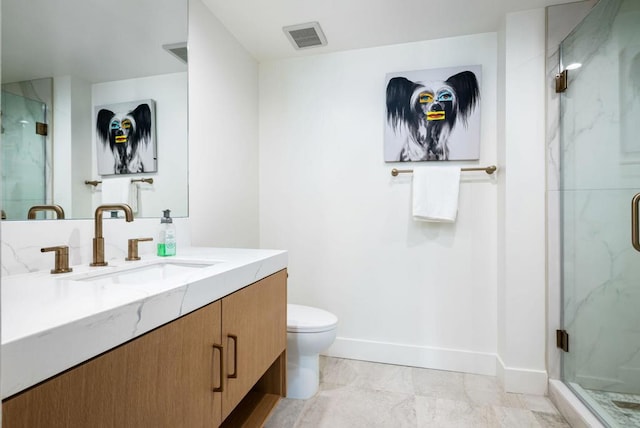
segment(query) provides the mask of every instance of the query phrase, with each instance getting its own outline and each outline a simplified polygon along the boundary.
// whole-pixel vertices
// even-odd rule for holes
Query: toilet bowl
[[[287,304],[287,398],[306,399],[311,397],[317,392],[319,385],[319,353],[327,349],[335,339],[338,318],[333,314],[324,310],[312,307],[293,304]]]

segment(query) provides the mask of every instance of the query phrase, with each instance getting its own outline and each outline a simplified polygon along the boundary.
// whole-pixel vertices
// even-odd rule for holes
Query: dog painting
[[[480,118],[479,106],[480,96],[479,82],[481,70],[481,66],[465,66],[388,74],[386,80],[386,113],[384,159],[388,162],[467,160],[479,160]]]
[[[96,136],[98,167],[98,174],[103,175],[131,174],[157,172],[157,166],[155,132],[155,104],[153,100],[145,100],[101,106],[96,107]]]

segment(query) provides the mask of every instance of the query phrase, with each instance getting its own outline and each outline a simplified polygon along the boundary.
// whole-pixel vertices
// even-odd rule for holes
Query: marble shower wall
[[[640,117],[640,33],[637,26],[640,16],[640,3],[633,0],[610,0],[597,3],[590,15],[562,43],[562,64],[582,63],[580,68],[569,71],[569,88],[560,98],[559,133],[550,132],[548,187],[550,206],[562,213],[557,232],[561,240],[552,244],[561,250],[562,269],[557,273],[562,277],[564,300],[564,328],[571,334],[570,352],[564,355],[564,379],[589,388],[633,392],[640,390],[640,292],[638,285],[640,274],[640,255],[630,246],[630,200],[640,189],[640,141],[637,137]],[[630,127],[635,129],[635,141],[628,137]]]
[[[43,137],[35,133],[35,121],[48,123],[51,131],[53,101],[53,79],[46,78],[28,81],[2,84],[3,97],[2,158],[2,208],[9,219],[26,219],[28,210],[31,206],[51,203],[53,191],[52,146],[52,131]],[[52,212],[45,212],[46,218],[55,218]]]

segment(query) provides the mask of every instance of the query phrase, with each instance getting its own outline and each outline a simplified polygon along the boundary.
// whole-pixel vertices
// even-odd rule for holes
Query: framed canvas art
[[[148,173],[157,171],[157,153],[155,129],[155,102],[151,100],[143,100],[99,106],[95,107],[96,141],[98,171],[99,175],[110,175]]]
[[[480,142],[480,97],[481,65],[470,66],[441,68],[407,72],[391,73],[386,75],[386,107],[384,145],[384,161],[389,162],[468,160],[479,160]]]

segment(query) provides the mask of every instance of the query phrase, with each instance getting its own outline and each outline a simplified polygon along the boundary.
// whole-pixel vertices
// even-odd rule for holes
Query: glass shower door
[[[632,247],[631,200],[640,190],[640,0],[601,0],[585,19],[561,44],[561,69],[568,69],[568,87],[561,95],[560,139],[561,143],[561,199],[563,310],[563,324],[570,337],[569,353],[563,353],[563,379],[594,412],[609,426],[640,426],[640,253]]]
[[[45,124],[47,118],[46,104],[41,102],[7,92],[2,90],[1,100],[2,120],[2,131],[0,139],[2,166],[2,207],[7,219],[26,219],[28,210],[31,206],[44,204],[46,199],[46,137],[37,132],[38,123]]]

